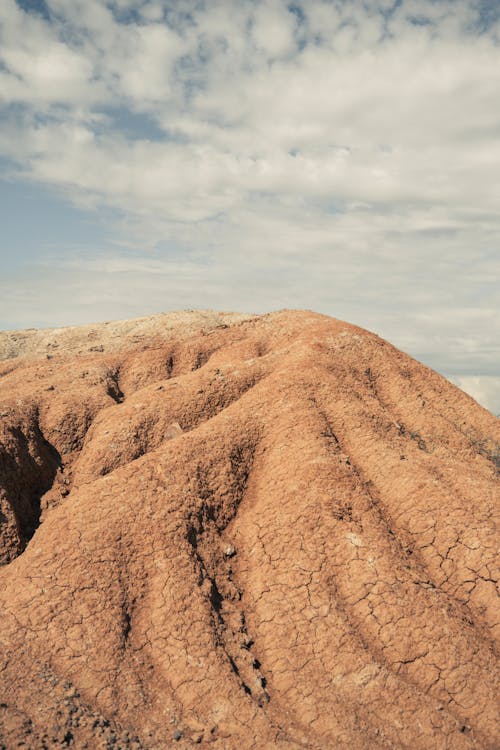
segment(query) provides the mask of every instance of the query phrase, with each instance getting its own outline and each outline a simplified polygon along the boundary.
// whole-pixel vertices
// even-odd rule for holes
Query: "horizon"
[[[267,0],[235,3],[181,0],[173,5],[159,0],[4,0],[0,13],[0,200],[3,235],[0,247],[0,329],[53,328],[148,316],[159,310],[213,309],[260,314],[281,309],[309,309],[367,328],[449,379],[494,413],[500,414],[500,215],[500,100],[497,93],[500,64],[500,6],[493,0],[380,0],[340,2]]]

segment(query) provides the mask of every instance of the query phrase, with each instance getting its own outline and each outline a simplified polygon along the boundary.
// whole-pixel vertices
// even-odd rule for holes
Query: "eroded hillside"
[[[257,317],[210,313],[185,313],[76,329],[0,334],[0,560],[0,748],[157,748],[200,746],[210,748],[332,748],[491,749],[498,747],[497,661],[499,622],[494,514],[499,500],[499,421],[450,383],[374,335],[345,323],[312,313],[286,312]]]

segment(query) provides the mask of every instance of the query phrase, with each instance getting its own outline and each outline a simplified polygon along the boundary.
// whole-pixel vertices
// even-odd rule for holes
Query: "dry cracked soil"
[[[259,316],[203,312],[172,313],[138,320],[54,330],[0,333],[0,749],[160,750],[164,748],[257,749],[499,749],[497,659],[499,631],[496,517],[499,495],[500,421],[447,381],[371,333],[338,320],[308,312],[288,311]]]

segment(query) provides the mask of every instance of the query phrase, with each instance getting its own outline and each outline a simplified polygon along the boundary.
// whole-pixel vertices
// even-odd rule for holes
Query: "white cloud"
[[[295,23],[293,14],[289,12],[285,4],[277,0],[270,0],[270,2],[258,4],[252,18],[252,35],[258,48],[270,59],[275,59],[290,54],[295,48],[294,31]]]
[[[0,99],[7,103],[21,102],[34,108],[54,102],[65,102],[73,105],[89,98],[90,90],[89,82],[92,72],[92,62],[81,53],[59,40],[57,32],[41,19],[36,19],[21,11],[12,0],[7,0],[1,11],[0,41],[1,45],[0,58],[4,68],[1,74]]]
[[[261,286],[265,270],[287,281],[279,295],[284,304],[319,308],[369,326],[445,371],[472,372],[463,362],[480,362],[479,376],[498,368],[498,295],[500,224],[500,101],[497,94],[500,69],[500,23],[484,28],[476,0],[420,0],[351,2],[262,0],[247,2],[184,0],[168,4],[159,0],[46,0],[51,20],[21,11],[13,0],[3,0],[0,12],[0,100],[4,106],[4,124],[0,132],[0,154],[16,161],[22,178],[63,191],[69,201],[99,213],[108,208],[115,212],[117,239],[137,248],[154,248],[167,265],[172,262],[162,249],[168,245],[200,259],[232,282],[218,307],[245,297],[244,280],[260,307],[273,306],[272,287]],[[213,275],[209,295],[190,262],[176,270],[196,299],[205,294],[216,302],[222,286]]]
[[[492,376],[455,376],[450,379],[463,390],[470,395],[479,403],[500,417],[500,377]]]
[[[348,53],[333,52],[329,45],[310,43],[299,53],[280,61],[274,57],[293,49],[293,30],[298,20],[281,2],[262,3],[247,17],[240,11],[222,20],[224,6],[200,10],[192,28],[173,30],[158,22],[140,26],[119,24],[101,3],[77,3],[70,16],[67,2],[54,0],[50,3],[84,40],[82,48],[51,39],[57,31],[41,20],[31,21],[23,49],[7,49],[3,59],[12,76],[20,78],[16,97],[39,113],[42,99],[49,107],[50,119],[43,129],[25,120],[20,160],[29,161],[33,178],[47,181],[54,173],[75,192],[92,190],[111,205],[124,200],[127,212],[151,206],[152,191],[173,220],[186,218],[179,203],[205,203],[204,213],[220,213],[230,205],[246,206],[254,193],[266,192],[285,199],[331,200],[344,210],[351,202],[365,204],[382,217],[397,204],[406,212],[418,207],[477,208],[496,215],[500,188],[495,177],[500,166],[500,149],[496,130],[500,116],[492,67],[500,65],[500,53],[489,38],[459,36],[435,40],[427,30],[406,24],[398,37],[376,45],[382,22],[381,16],[361,15],[360,5],[352,4],[356,33],[362,35]],[[113,128],[96,127],[88,108],[127,104],[134,110],[145,112],[176,139],[175,143],[131,143],[119,138]],[[91,134],[75,161],[75,149],[66,147],[70,124],[79,135],[85,127]],[[342,34],[344,19],[334,10],[330,42]],[[275,50],[263,43],[255,49],[254,38],[259,27],[271,36]],[[164,205],[174,175],[179,202]],[[373,25],[378,29],[366,47],[365,29]],[[66,103],[71,112],[50,109],[50,102]],[[116,191],[117,171],[120,183],[134,192]],[[51,43],[42,47],[43,30]],[[88,183],[92,171],[98,187]],[[244,22],[253,23],[251,34]],[[44,149],[36,148],[43,138]]]
[[[136,45],[133,54],[129,56],[129,62],[122,70],[121,75],[122,89],[124,94],[134,101],[162,101],[168,98],[170,94],[170,74],[173,61],[182,53],[184,45],[177,35],[161,24],[151,24],[144,27],[138,27]]]

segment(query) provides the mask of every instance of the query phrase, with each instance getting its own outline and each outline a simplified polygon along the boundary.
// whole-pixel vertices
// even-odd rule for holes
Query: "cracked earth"
[[[461,750],[498,748],[498,539],[494,528],[499,496],[500,422],[450,383],[371,333],[323,315],[287,311],[263,316],[189,312],[69,329],[0,333],[0,749],[154,750],[193,746],[218,750],[263,748]]]

